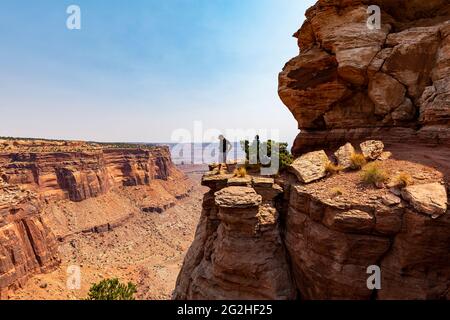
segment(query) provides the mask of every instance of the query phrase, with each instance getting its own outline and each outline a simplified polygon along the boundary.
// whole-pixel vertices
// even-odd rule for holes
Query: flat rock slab
[[[300,181],[304,183],[309,183],[320,179],[326,176],[326,166],[329,161],[328,157],[322,149],[321,151],[312,152],[305,154],[297,159],[292,163],[290,167],[290,171],[295,174]]]
[[[233,178],[233,174],[216,174],[208,172],[208,173],[203,176],[201,184],[205,186],[209,187],[213,189],[218,185],[226,185],[228,181],[228,179]]]
[[[235,177],[228,179],[228,186],[251,186],[252,180],[253,179],[249,176],[245,177]]]
[[[436,218],[444,214],[447,210],[447,195],[445,187],[439,183],[431,183],[429,184],[415,185],[405,188],[402,192],[402,197],[407,201],[418,211]]]
[[[228,208],[245,208],[256,207],[260,205],[262,201],[262,196],[256,193],[254,189],[249,187],[245,187],[232,186],[223,189],[215,193],[215,202],[219,207]]]
[[[274,184],[274,180],[273,178],[261,177],[253,177],[253,185],[256,187],[266,187],[270,188]]]
[[[369,140],[362,143],[360,145],[361,150],[365,158],[369,160],[375,160],[379,158],[382,154],[384,149],[384,145],[382,141],[373,140]]]

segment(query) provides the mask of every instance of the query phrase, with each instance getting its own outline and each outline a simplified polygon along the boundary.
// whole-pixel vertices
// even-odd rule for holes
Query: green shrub
[[[134,294],[138,292],[136,286],[130,282],[126,285],[119,282],[120,281],[116,278],[112,279],[107,279],[93,285],[90,289],[87,300],[135,300]]]
[[[293,157],[289,152],[287,143],[278,143],[272,140],[268,140],[267,142],[261,142],[258,140],[253,141],[252,144],[247,140],[241,142],[241,146],[244,151],[246,155],[246,162],[248,165],[248,169],[250,169],[262,166],[263,167],[270,167],[271,163],[271,158],[277,156],[279,160],[279,171],[284,171],[293,161]],[[252,159],[254,163],[250,164],[250,150],[255,150],[257,154],[251,155],[257,159]],[[276,155],[272,147],[275,143],[278,147],[278,151]],[[267,154],[262,153],[267,149]],[[262,158],[265,161],[261,161]]]

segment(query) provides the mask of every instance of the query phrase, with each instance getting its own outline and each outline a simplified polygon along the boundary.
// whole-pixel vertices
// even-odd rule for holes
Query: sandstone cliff
[[[49,200],[56,200],[69,199],[73,201],[80,201],[106,193],[113,187],[118,185],[129,186],[145,185],[154,179],[165,180],[172,176],[180,176],[171,161],[168,147],[155,147],[148,150],[142,149],[94,148],[88,144],[77,146],[61,147],[52,143],[42,145],[34,142],[29,145],[22,143],[11,149],[5,141],[2,153],[0,148],[0,168],[2,168],[2,178],[8,183],[21,186],[27,189],[35,191],[43,198]]]
[[[296,118],[301,130],[292,149],[297,157],[289,172],[261,184],[259,177],[236,179],[230,175],[212,172],[204,177],[203,183],[212,189],[204,198],[204,208],[195,239],[185,259],[174,294],[174,299],[261,299],[450,299],[450,215],[449,204],[450,168],[450,5],[446,0],[417,1],[395,0],[321,0],[306,12],[307,19],[296,35],[301,53],[286,64],[279,76],[279,96]],[[372,186],[361,181],[361,172],[351,171],[351,154],[361,152],[366,161],[374,161],[377,169],[393,181],[398,174],[409,177],[404,190],[382,183]],[[381,29],[372,31],[367,26],[367,5],[379,5],[382,12]],[[381,290],[373,290],[367,286],[369,266],[378,266],[381,270]],[[326,169],[331,160],[345,169],[344,173],[333,175]],[[383,152],[383,143],[376,138],[386,143],[390,152]]]
[[[301,132],[295,141],[293,151],[296,155],[326,144],[335,146],[350,140],[377,138],[386,142],[397,141],[421,141],[428,144],[449,143],[450,107],[450,4],[445,0],[422,1],[390,0],[360,1],[332,1],[321,0],[306,12],[307,19],[296,35],[301,53],[287,63],[279,77],[279,95],[298,122]],[[368,5],[379,5],[381,9],[381,29],[370,30],[366,25],[368,17],[367,10]]]
[[[4,288],[14,289],[21,285],[33,274],[47,271],[58,265],[59,261],[57,254],[57,247],[55,237],[43,221],[40,215],[41,205],[35,194],[15,186],[11,186],[0,180],[0,299]]]
[[[318,152],[309,154],[309,163],[297,168],[307,174],[314,181],[307,183],[300,182],[296,174],[284,173],[276,179],[259,177],[234,178],[232,174],[211,172],[204,176],[202,183],[212,189],[204,197],[203,210],[194,242],[187,254],[173,295],[175,299],[425,299],[450,299],[450,213],[445,185],[450,178],[430,166],[403,160],[383,158],[380,153],[376,162],[393,180],[401,171],[411,176],[411,186],[403,190],[381,186],[377,188],[361,183],[360,172],[351,171],[331,176],[317,169],[318,164],[325,166]],[[367,286],[369,266],[379,266],[381,271],[381,290],[373,290]],[[431,148],[427,156],[434,157]],[[395,157],[402,158],[400,151]]]
[[[57,242],[77,233],[107,231],[126,220],[131,213],[131,205],[140,207],[142,211],[167,207],[173,204],[176,199],[184,196],[191,190],[187,178],[172,164],[168,147],[136,148],[119,148],[115,146],[66,141],[14,140],[0,140],[0,293],[19,287],[33,274],[47,271],[58,265]],[[109,193],[114,193],[114,197],[110,197]],[[125,203],[130,203],[129,209]]]
[[[174,299],[292,299],[296,297],[296,292],[287,260],[286,250],[281,239],[278,221],[279,213],[275,205],[274,198],[283,191],[272,179],[259,178],[235,179],[230,175],[218,175],[210,174],[203,178],[202,184],[211,188],[210,192],[205,195],[203,205],[203,210],[194,242],[187,254],[174,294]]]

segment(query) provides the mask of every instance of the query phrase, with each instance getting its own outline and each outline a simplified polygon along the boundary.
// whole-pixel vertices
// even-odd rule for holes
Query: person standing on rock
[[[232,147],[231,143],[222,135],[220,135],[219,138],[220,141],[219,146],[219,163],[222,164],[226,164],[227,160],[227,154],[230,150],[231,152]]]

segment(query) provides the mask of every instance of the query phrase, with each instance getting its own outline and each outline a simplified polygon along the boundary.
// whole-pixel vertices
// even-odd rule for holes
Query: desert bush
[[[378,186],[388,180],[388,176],[386,172],[382,169],[380,168],[378,163],[370,163],[363,167],[362,173],[361,174],[361,178],[364,183],[368,184],[372,184],[376,186]]]
[[[137,291],[136,286],[130,282],[126,285],[119,282],[120,281],[116,278],[112,279],[107,279],[100,282],[96,284],[93,284],[89,291],[87,300],[135,300],[134,295]]]
[[[244,151],[246,155],[246,161],[248,165],[247,167],[251,166],[258,169],[262,166],[265,167],[270,167],[272,156],[277,156],[279,160],[279,171],[284,171],[293,161],[293,157],[289,152],[287,143],[279,143],[272,140],[268,140],[267,142],[262,142],[258,139],[256,139],[250,144],[249,140],[241,141],[241,146]],[[278,150],[275,155],[275,148],[271,147],[277,144]],[[252,157],[252,162],[258,162],[255,164],[248,164],[250,161],[250,157]],[[256,154],[251,155],[249,151],[254,151],[252,152]],[[266,155],[265,150],[267,150]]]
[[[395,176],[392,180],[392,184],[397,187],[402,188],[404,188],[408,186],[413,184],[413,179],[411,175],[409,173],[405,172],[401,172]]]
[[[366,165],[367,161],[363,154],[359,153],[353,153],[350,158],[352,164],[351,165],[351,169],[355,170],[359,170],[360,169],[365,165]]]
[[[326,164],[326,165],[325,169],[327,173],[329,173],[331,175],[337,174],[344,170],[344,167],[340,165],[337,165],[330,161]]]
[[[240,167],[234,170],[234,176],[237,177],[243,178],[247,176],[247,169],[243,166]]]

